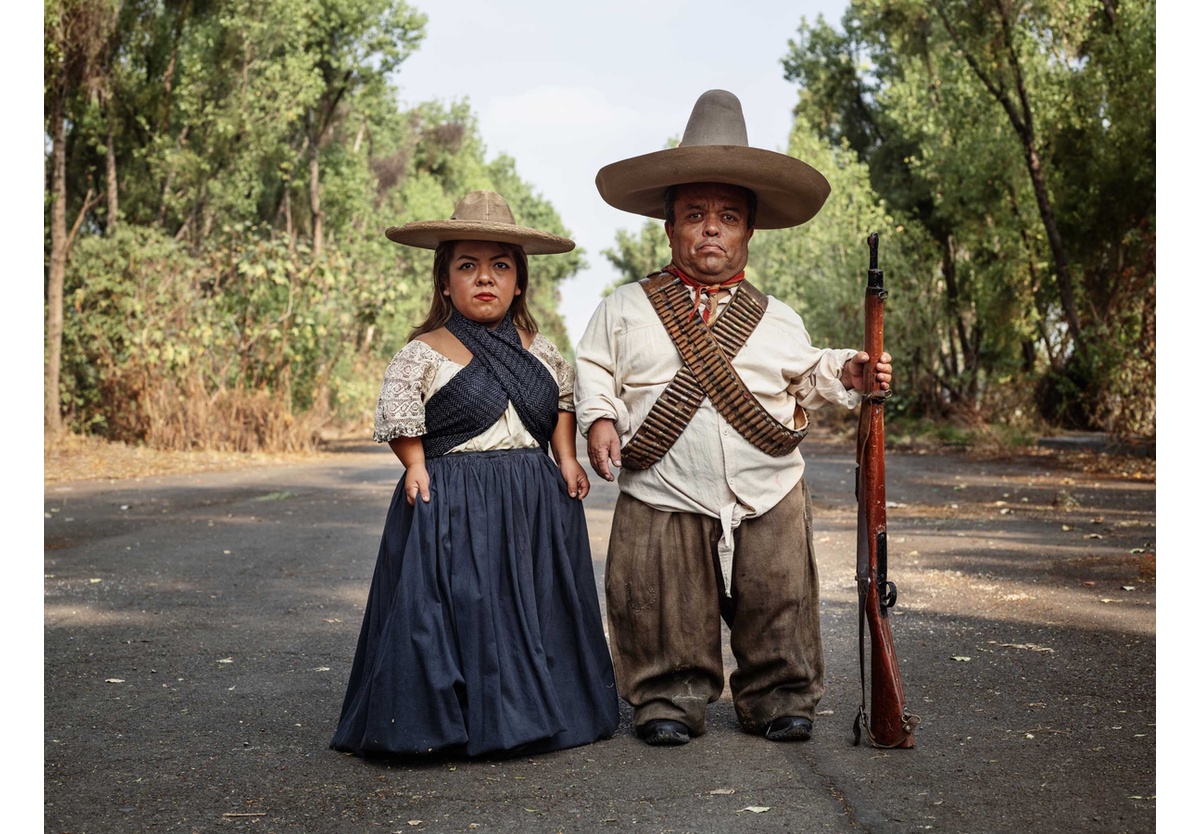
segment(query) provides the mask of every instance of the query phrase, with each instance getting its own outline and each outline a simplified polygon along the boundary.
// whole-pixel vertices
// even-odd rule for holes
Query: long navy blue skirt
[[[568,748],[611,736],[619,723],[612,665],[604,637],[582,503],[570,498],[558,468],[541,449],[446,454],[426,461],[430,477],[430,502],[408,506],[400,479],[388,513],[341,717],[330,747],[360,755],[464,754],[469,755],[539,752]]]

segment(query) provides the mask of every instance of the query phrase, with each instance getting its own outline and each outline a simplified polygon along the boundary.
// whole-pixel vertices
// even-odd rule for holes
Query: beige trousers
[[[635,727],[659,718],[684,722],[695,736],[704,733],[706,705],[718,699],[724,687],[720,622],[723,616],[731,628],[731,648],[737,665],[729,680],[737,717],[745,732],[762,733],[774,718],[787,715],[811,718],[824,691],[824,667],[819,625],[819,584],[812,544],[812,508],[804,480],[765,515],[744,520],[735,532],[732,600],[724,599],[716,546],[721,536],[720,520],[692,513],[662,512],[622,493],[614,513],[606,570],[606,594],[610,639],[619,694],[634,707]]]

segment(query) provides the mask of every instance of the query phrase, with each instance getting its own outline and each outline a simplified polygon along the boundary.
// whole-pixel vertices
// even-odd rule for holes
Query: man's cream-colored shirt
[[[659,510],[697,513],[721,519],[724,534],[720,549],[727,590],[731,579],[733,531],[744,518],[762,515],[771,509],[797,485],[805,469],[800,449],[778,458],[758,450],[727,423],[706,397],[678,440],[659,462],[644,471],[624,470],[618,475],[621,491]],[[597,418],[613,419],[624,447],[683,363],[680,356],[640,285],[623,285],[599,304],[577,348],[576,411],[579,427],[585,435]],[[840,380],[841,368],[858,350],[814,348],[799,315],[779,300],[769,296],[765,315],[731,363],[743,381],[767,411],[786,426],[793,428],[796,404],[809,411],[831,403],[854,409],[862,396],[845,388]]]

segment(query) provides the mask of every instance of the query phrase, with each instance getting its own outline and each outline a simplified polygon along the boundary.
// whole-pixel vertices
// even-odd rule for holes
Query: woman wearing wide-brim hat
[[[526,256],[570,252],[571,240],[517,224],[505,200],[496,192],[474,191],[460,200],[450,220],[421,221],[387,229],[388,238],[400,244],[435,250],[430,310],[386,370],[376,412],[374,440],[388,443],[406,468],[391,502],[333,748],[366,756],[447,753],[473,756],[541,752],[580,745],[611,736],[619,723],[613,673],[603,631],[582,504],[590,484],[575,455],[574,370],[537,327],[527,308],[528,274]]]

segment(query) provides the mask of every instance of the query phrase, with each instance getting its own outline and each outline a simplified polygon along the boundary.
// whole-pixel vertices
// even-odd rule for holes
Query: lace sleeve
[[[535,337],[529,348],[530,352],[547,364],[555,378],[559,389],[559,410],[575,412],[574,395],[575,371],[573,366],[564,359],[555,345],[546,337],[539,333]]]
[[[395,355],[386,369],[377,404],[373,438],[378,443],[388,442],[399,437],[418,437],[426,432],[424,405],[425,397],[431,386],[438,368],[444,358],[423,342],[414,340]]]

